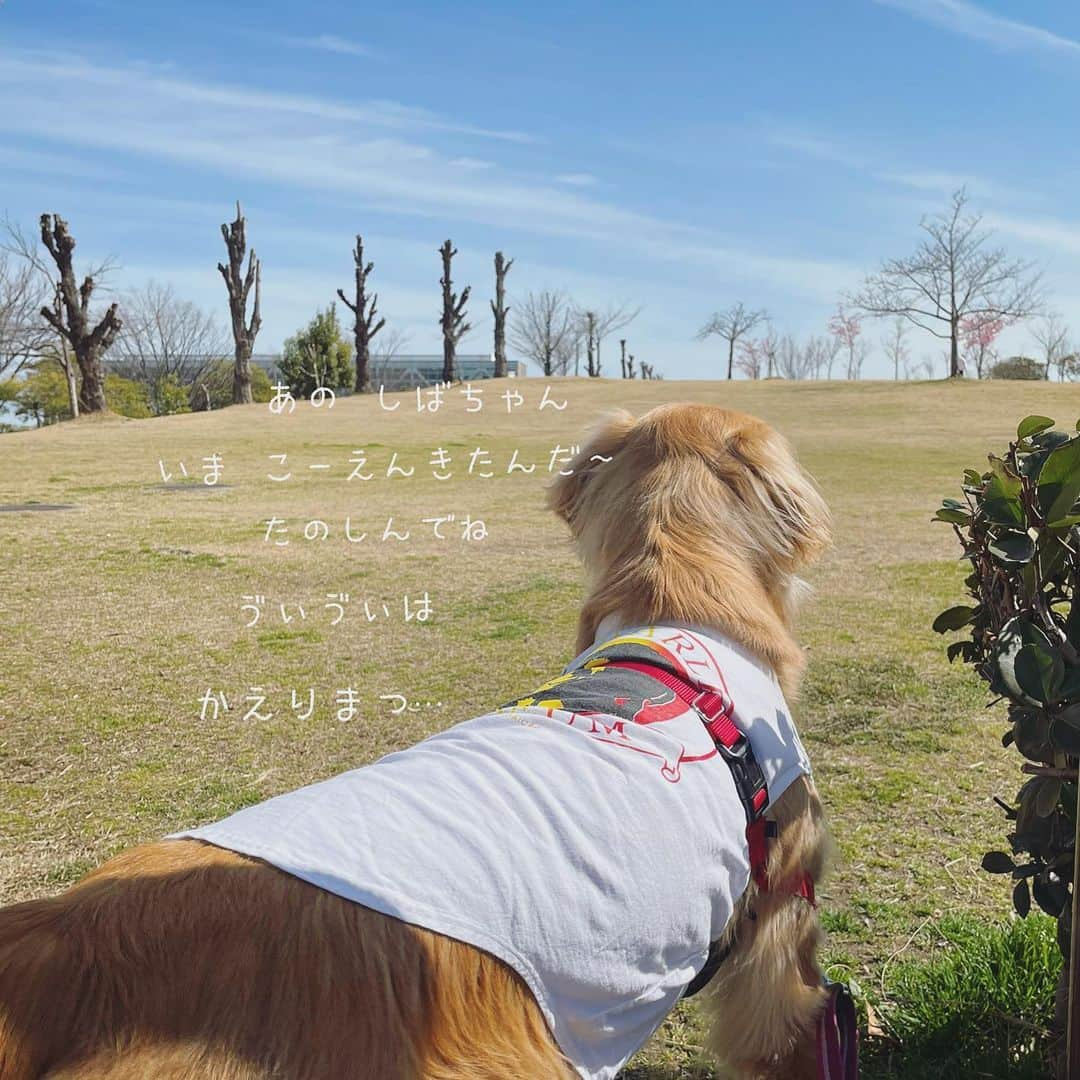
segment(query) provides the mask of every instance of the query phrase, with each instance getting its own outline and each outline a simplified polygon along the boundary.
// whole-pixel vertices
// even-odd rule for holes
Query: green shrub
[[[989,370],[989,377],[996,379],[1031,380],[1043,380],[1045,376],[1045,367],[1038,361],[1029,357],[1015,356],[995,363]]]
[[[183,385],[176,374],[171,373],[158,380],[153,395],[157,415],[167,415],[190,412],[188,388]]]
[[[108,408],[114,413],[135,418],[145,418],[153,416],[148,389],[144,384],[109,372],[105,377],[105,395]]]
[[[33,363],[26,377],[14,384],[13,400],[18,414],[40,426],[71,418],[68,389],[66,378],[56,361],[47,358]]]
[[[942,611],[933,624],[939,633],[962,629],[967,637],[948,646],[948,657],[971,663],[993,696],[1007,701],[1009,725],[1002,738],[1003,746],[1014,745],[1026,761],[1028,776],[1012,805],[999,801],[1012,827],[1007,839],[1012,853],[990,852],[983,859],[983,869],[1011,877],[1015,910],[1024,916],[1033,902],[1059,921],[1059,938],[1067,951],[1077,799],[1076,771],[1080,748],[1080,604],[1072,602],[1080,570],[1080,513],[1080,434],[1053,430],[1054,420],[1040,416],[1025,417],[1003,457],[990,456],[989,471],[965,470],[961,500],[947,498],[934,517],[952,525],[973,571],[964,581],[972,602]]]
[[[233,379],[235,360],[226,358],[215,363],[208,372],[187,389],[189,406],[192,411],[205,411],[207,407],[207,397],[209,397],[209,407],[216,410],[233,404]],[[269,402],[273,396],[271,379],[261,367],[253,364],[249,367],[253,402]]]
[[[342,335],[336,314],[336,307],[332,305],[324,311],[318,312],[305,329],[286,340],[281,358],[278,362],[284,380],[294,397],[308,398],[316,387],[322,386],[335,390],[351,387],[356,379],[352,363],[352,345]]]

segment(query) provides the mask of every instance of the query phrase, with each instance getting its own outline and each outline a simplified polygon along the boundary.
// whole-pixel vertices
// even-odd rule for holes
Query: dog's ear
[[[616,455],[636,421],[632,414],[621,408],[607,414],[590,430],[578,452],[566,468],[570,475],[558,475],[548,489],[546,504],[576,532],[575,523],[586,494],[595,478]]]
[[[831,541],[830,514],[825,502],[808,473],[801,467],[787,441],[776,432],[762,425],[762,429],[749,438],[745,432],[732,449],[734,454],[746,467],[753,496],[771,520],[770,537],[774,550],[791,561],[794,566],[803,565],[819,555]]]

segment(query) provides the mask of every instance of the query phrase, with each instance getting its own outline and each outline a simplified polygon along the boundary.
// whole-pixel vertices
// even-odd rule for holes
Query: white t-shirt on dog
[[[610,1080],[656,1029],[705,962],[710,942],[719,937],[749,879],[746,818],[727,765],[717,754],[701,719],[651,679],[645,719],[635,722],[599,712],[559,708],[565,674],[528,699],[465,722],[363,767],[240,811],[220,822],[173,835],[200,839],[265,861],[303,880],[375,910],[482,948],[508,963],[529,985],[562,1051],[587,1080]],[[774,802],[801,773],[810,774],[809,762],[774,674],[747,651],[714,633],[683,625],[617,629],[605,622],[597,643],[628,642],[677,659],[699,684],[725,689],[734,702],[734,722],[748,736]],[[567,667],[578,670],[594,646]]]

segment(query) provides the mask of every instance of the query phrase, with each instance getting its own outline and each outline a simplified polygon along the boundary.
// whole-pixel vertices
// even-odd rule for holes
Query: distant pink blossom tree
[[[846,313],[843,308],[839,308],[829,321],[829,331],[841,347],[847,351],[847,379],[857,379],[868,351],[864,342],[859,341],[862,330],[860,317]]]
[[[735,366],[750,379],[760,379],[767,357],[765,342],[761,340],[744,338],[737,343],[737,357]]]
[[[962,368],[969,358],[974,362],[977,378],[983,378],[985,368],[995,357],[994,343],[999,335],[1012,321],[1000,316],[975,314],[964,318],[960,324],[960,334],[963,347]]]

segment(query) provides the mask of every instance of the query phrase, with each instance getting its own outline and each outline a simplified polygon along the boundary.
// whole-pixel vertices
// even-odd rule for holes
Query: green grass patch
[[[800,711],[807,718],[804,722],[806,740],[838,745],[874,745],[898,752],[917,751],[932,753],[944,749],[946,737],[963,731],[962,717],[985,703],[985,695],[959,672],[943,671],[929,673],[909,661],[889,656],[817,656],[807,674]]]
[[[550,625],[553,609],[565,610],[571,593],[576,592],[576,587],[546,576],[538,576],[510,589],[489,591],[455,617],[455,622],[479,628],[475,635],[483,639],[498,641],[520,641],[528,638],[542,627]]]
[[[295,645],[320,643],[323,639],[322,635],[316,630],[311,627],[300,630],[277,629],[263,632],[256,636],[257,643],[269,651],[283,652],[287,651]]]
[[[140,556],[152,563],[162,566],[167,566],[181,563],[186,567],[195,567],[217,569],[223,568],[228,564],[224,557],[214,554],[173,547],[161,547],[151,548],[145,546],[139,549]]]
[[[1052,919],[1036,915],[995,926],[965,916],[946,916],[929,929],[940,944],[928,959],[898,963],[885,971],[885,990],[882,996],[867,994],[889,1038],[866,1040],[862,1072],[865,1080],[949,1080],[973,1077],[1031,1080],[1048,1076],[1047,1056],[1053,997],[1062,964]]]

